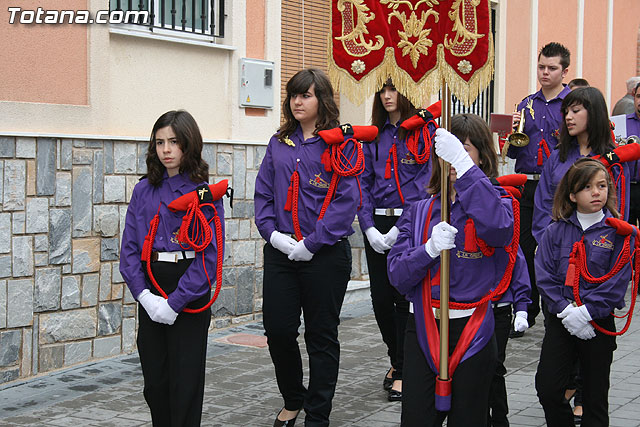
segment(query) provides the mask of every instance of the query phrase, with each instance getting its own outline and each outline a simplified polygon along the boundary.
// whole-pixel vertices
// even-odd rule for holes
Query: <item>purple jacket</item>
[[[521,248],[518,247],[516,262],[513,270],[511,283],[506,291],[498,302],[501,303],[509,303],[513,304],[513,309],[514,313],[518,311],[527,311],[527,308],[532,302],[530,298],[531,292],[531,285],[526,260]],[[500,277],[500,273],[505,271],[508,258],[505,252],[501,250],[497,250],[495,256],[497,256],[502,253],[501,257],[504,258],[504,263],[496,264],[497,268],[496,274]]]
[[[144,240],[148,232],[151,221],[159,209],[160,219],[152,251],[169,252],[182,250],[176,238],[185,212],[172,212],[167,208],[171,202],[181,196],[194,190],[201,183],[195,183],[190,180],[188,174],[182,173],[169,178],[166,173],[159,187],[153,187],[145,177],[135,187],[127,210],[125,226],[122,237],[120,260],[120,271],[135,299],[146,288],[153,289],[153,285],[145,279],[141,261],[141,253]],[[203,266],[202,256],[198,254],[180,279],[176,290],[169,295],[168,304],[174,311],[179,312],[190,302],[198,299],[209,291],[209,284]],[[212,220],[211,225],[213,237],[210,245],[204,250],[206,269],[211,279],[211,285],[214,286],[218,250],[215,237],[215,228]],[[224,209],[221,199],[213,202],[222,223],[222,234],[224,242]],[[213,210],[205,206],[202,210],[208,220],[213,217]]]
[[[624,237],[617,234],[615,229],[605,224],[605,219],[612,216],[606,209],[604,219],[583,232],[575,211],[569,219],[553,222],[544,233],[538,247],[535,259],[537,286],[551,313],[558,314],[574,299],[572,288],[564,285],[570,255],[574,243],[584,237],[588,270],[592,276],[601,277],[611,271],[622,248]],[[629,262],[625,267],[609,280],[601,284],[589,284],[580,279],[580,296],[593,319],[604,318],[615,308],[619,309],[625,306],[624,298],[631,275],[631,266]],[[632,249],[634,244],[634,236],[630,241]]]
[[[523,132],[529,136],[530,140],[529,144],[523,147],[510,146],[507,153],[508,157],[516,159],[515,169],[515,173],[536,174],[541,172],[542,167],[537,165],[539,143],[543,138],[547,142],[550,152],[554,152],[553,151],[558,142],[559,131],[563,120],[561,111],[561,107],[563,100],[570,91],[567,85],[563,89],[554,99],[547,101],[541,90],[529,96],[520,102],[517,108],[517,112],[525,108],[525,124]],[[532,106],[534,113],[534,117],[531,116],[530,110],[527,105],[529,99],[533,100]],[[543,154],[543,166],[547,161],[546,155]]]
[[[257,176],[255,186],[255,223],[262,237],[268,242],[273,231],[294,234],[292,212],[284,210],[291,177],[296,168],[300,176],[300,181],[298,209],[299,221],[305,246],[310,252],[315,253],[324,245],[333,245],[343,237],[350,235],[354,232],[351,226],[360,202],[360,194],[356,177],[341,177],[334,196],[322,220],[318,220],[321,207],[330,184],[332,173],[326,171],[321,159],[322,154],[328,146],[318,135],[304,141],[300,126],[289,138],[295,143],[294,147],[280,141],[275,135],[270,139],[266,153]]]
[[[363,231],[374,226],[374,208],[407,208],[411,203],[428,197],[426,190],[431,174],[431,158],[424,164],[416,163],[414,156],[409,152],[405,141],[398,141],[397,136],[399,128],[387,122],[381,131],[377,145],[378,159],[376,159],[376,143],[364,144],[365,170],[360,178],[363,198],[363,207],[358,213],[359,224]],[[393,144],[397,145],[398,169],[398,176],[405,203],[403,207],[399,194],[392,165],[391,179],[385,179],[386,162],[389,157],[389,152]],[[432,136],[436,128],[430,126]]]
[[[482,239],[489,245],[497,248],[507,245],[513,237],[513,214],[510,198],[500,198],[504,191],[494,186],[478,167],[474,166],[453,184],[457,192],[456,199],[450,210],[451,223],[458,231],[455,241],[457,247],[451,250],[450,277],[450,300],[454,302],[474,303],[493,289],[503,275],[496,266],[500,257],[484,257],[481,252],[469,253],[464,251],[464,227],[468,217],[474,220],[477,236]],[[428,270],[433,278],[440,268],[440,256],[434,259],[429,256],[422,241],[424,228],[429,207],[433,198],[416,202],[409,209],[404,211],[396,224],[399,229],[399,236],[388,256],[388,273],[391,284],[414,305],[419,342],[425,354],[429,355],[424,326],[422,295],[422,282]],[[463,360],[478,352],[491,338],[494,328],[493,312],[489,308],[481,326]],[[440,200],[438,196],[433,204],[429,226],[429,235],[434,226],[440,222]],[[433,284],[432,289],[432,298],[439,299],[440,286]],[[429,364],[435,369],[429,356]]]
[[[627,136],[635,135],[640,137],[640,119],[636,113],[632,113],[626,116],[626,126]],[[640,159],[630,163],[630,180],[636,183],[640,182]]]
[[[532,227],[532,235],[539,243],[543,233],[552,220],[551,215],[553,204],[553,200],[557,186],[562,178],[575,161],[581,157],[577,143],[574,143],[569,151],[565,162],[561,162],[559,158],[559,150],[555,150],[549,160],[545,163],[534,198],[534,209]],[[623,163],[623,172],[625,176],[625,211],[621,213],[622,218],[626,220],[629,215],[629,196],[630,192],[629,169],[629,163]],[[618,181],[620,170],[616,166],[613,170],[615,180]],[[616,184],[617,190],[617,200],[619,201],[621,197],[621,190]]]

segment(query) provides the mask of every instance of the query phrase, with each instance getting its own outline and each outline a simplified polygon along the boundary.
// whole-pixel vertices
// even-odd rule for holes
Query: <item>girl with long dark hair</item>
[[[532,231],[534,238],[539,242],[546,228],[552,222],[552,213],[553,199],[557,185],[572,164],[579,158],[584,157],[603,156],[608,152],[616,148],[612,139],[610,123],[606,103],[600,91],[593,87],[584,87],[573,90],[564,98],[561,109],[563,117],[562,126],[558,145],[544,165],[534,199],[534,209]],[[618,200],[623,196],[624,210],[621,214],[625,220],[628,216],[630,184],[629,177],[629,167],[627,163],[622,163],[622,167],[617,166],[613,168],[614,179]],[[625,177],[623,187],[621,175]]]
[[[185,250],[185,243],[179,240],[183,214],[171,210],[173,201],[190,193],[197,194],[197,190],[208,190],[208,166],[201,156],[203,142],[197,123],[187,111],[168,111],[158,119],[153,127],[146,157],[147,173],[134,188],[127,212],[121,247],[120,271],[132,295],[139,303],[137,345],[144,378],[144,396],[149,406],[154,426],[200,426],[204,389],[204,376],[208,330],[211,319],[210,300],[212,284],[220,263],[219,251],[223,251],[224,227],[216,229],[214,222],[201,225],[211,228],[212,240],[203,250]],[[216,214],[224,225],[224,212],[221,199],[205,201],[200,207],[207,220],[213,220]],[[151,222],[158,218],[152,239],[148,241]]]
[[[351,270],[351,249],[347,237],[353,233],[352,224],[360,199],[356,176],[341,177],[335,189],[335,193],[323,216],[319,218],[332,178],[323,161],[328,145],[317,133],[338,126],[338,109],[333,99],[334,93],[327,76],[318,69],[305,69],[294,75],[288,82],[286,88],[287,95],[283,103],[284,123],[269,142],[255,183],[255,223],[266,243],[264,248],[263,321],[279,389],[285,404],[277,415],[273,426],[293,426],[301,408],[305,411],[305,425],[327,427],[338,375],[340,348],[338,337],[339,316]],[[304,313],[306,347],[309,358],[310,376],[307,388],[303,383],[302,359],[297,339],[301,313]]]
[[[400,218],[397,224],[399,235],[389,254],[388,263],[390,281],[411,303],[405,338],[402,413],[402,426],[440,426],[448,416],[447,426],[486,426],[490,387],[493,376],[497,350],[494,335],[494,320],[490,302],[491,292],[502,279],[506,254],[504,248],[514,239],[514,218],[512,201],[505,192],[491,183],[490,177],[497,177],[497,157],[489,129],[480,117],[471,114],[455,115],[451,121],[451,134],[443,129],[436,130],[433,170],[429,186],[431,198],[414,203]],[[442,393],[441,384],[436,388],[438,367],[434,354],[439,354],[438,343],[439,310],[434,305],[439,298],[440,255],[442,250],[451,250],[450,267],[450,300],[454,307],[450,308],[449,353],[461,362],[451,370],[451,394]],[[440,169],[438,156],[451,164],[450,223],[440,221]],[[444,395],[450,396],[450,410],[443,409]],[[495,247],[495,253],[489,256],[488,247]],[[457,346],[457,342],[465,342],[469,346]],[[467,323],[475,325],[465,330]]]
[[[409,303],[389,282],[386,268],[388,251],[393,245],[399,231],[395,224],[402,213],[413,202],[426,198],[426,188],[430,176],[431,166],[428,156],[421,158],[410,151],[406,140],[407,131],[399,126],[403,121],[416,114],[417,110],[405,96],[398,92],[390,78],[375,95],[372,110],[372,124],[378,128],[378,138],[375,143],[364,145],[365,169],[361,177],[363,200],[362,209],[358,212],[359,224],[365,236],[364,242],[370,281],[370,290],[375,317],[389,356],[391,365],[383,381],[383,387],[388,393],[388,401],[398,401],[402,400],[402,377],[404,334],[408,313]],[[431,125],[430,132],[435,132],[435,125]],[[427,149],[432,149],[429,139]]]

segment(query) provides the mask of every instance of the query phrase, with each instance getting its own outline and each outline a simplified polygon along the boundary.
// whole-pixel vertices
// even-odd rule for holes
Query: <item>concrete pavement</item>
[[[87,364],[0,386],[0,426],[150,426],[150,416],[142,395],[142,376],[137,357],[136,353]],[[282,403],[275,381],[273,367],[266,347],[255,346],[264,344],[262,324],[258,322],[217,331],[210,335],[206,375],[206,386],[202,426],[270,426]],[[340,330],[341,352],[341,369],[331,418],[333,426],[355,426],[378,427],[400,425],[400,403],[389,403],[381,386],[383,376],[389,366],[386,355],[368,299],[344,305]],[[513,427],[544,425],[543,411],[538,403],[533,384],[544,329],[539,322],[521,338],[510,340],[507,361],[507,385],[509,394],[510,422]],[[628,332],[618,342],[611,373],[610,410],[612,426],[640,426],[640,318],[636,319]]]

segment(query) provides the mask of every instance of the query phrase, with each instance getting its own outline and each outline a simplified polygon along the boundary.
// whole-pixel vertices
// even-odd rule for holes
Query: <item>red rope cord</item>
[[[184,217],[178,233],[181,249],[193,249],[196,253],[201,253],[204,272],[211,290],[211,280],[206,269],[204,250],[211,243],[212,237],[210,223],[202,212],[196,196],[195,201],[190,204]],[[199,313],[209,308],[216,300],[220,291],[222,280],[223,246],[222,225],[215,206],[211,203],[206,203],[201,206],[211,206],[215,212],[212,219],[214,223],[217,247],[216,266],[216,285],[214,294],[206,305],[198,309],[184,308],[182,312],[193,313]],[[141,259],[146,262],[147,273],[153,285],[163,298],[168,299],[168,296],[156,281],[151,268],[151,254],[159,222],[159,213],[150,221],[150,228],[144,242]],[[187,246],[183,246],[183,242],[187,243]]]
[[[584,236],[578,241],[574,243],[570,257],[570,263],[567,275],[573,274],[573,281],[568,284],[572,286],[574,298],[579,307],[583,305],[580,295],[580,288],[579,284],[581,276],[587,282],[595,284],[601,284],[609,280],[619,272],[627,263],[631,262],[633,257],[634,273],[632,277],[632,291],[630,307],[627,313],[621,316],[614,316],[620,318],[628,317],[626,323],[622,330],[616,332],[605,329],[592,320],[590,322],[593,327],[600,332],[610,336],[618,336],[624,334],[629,328],[633,315],[638,288],[638,280],[640,276],[640,256],[638,256],[638,247],[640,243],[636,238],[636,247],[632,255],[630,249],[630,242],[631,234],[624,239],[623,247],[611,271],[600,277],[595,277],[589,273],[587,265],[586,254],[586,249],[584,243]],[[571,273],[572,269],[576,273]],[[568,280],[572,280],[569,276]]]
[[[294,229],[294,233],[298,241],[302,240],[303,238],[299,222],[298,211],[299,182],[299,174],[296,169],[293,173],[291,178],[292,186],[292,220]]]
[[[512,208],[514,215],[514,233],[511,242],[503,248],[508,255],[509,260],[503,276],[494,290],[489,292],[478,301],[470,303],[449,302],[449,308],[458,310],[475,308],[503,294],[511,283],[512,275],[517,256],[517,251],[519,246],[520,224],[520,216],[519,203],[513,196],[502,196],[511,198],[512,202]],[[428,229],[431,215],[427,215],[423,237],[424,241],[428,236]],[[432,302],[433,307],[440,308],[440,300],[433,299]],[[433,205],[435,197],[431,202]]]
[[[406,145],[408,150],[414,157],[418,164],[424,164],[430,159],[430,150],[432,146],[432,138],[428,126],[429,124],[433,124],[437,128],[438,126],[434,120],[430,120],[429,122],[417,129],[407,137]],[[422,132],[424,144],[422,152],[419,152],[419,137]]]
[[[331,168],[333,172],[328,190],[320,210],[318,221],[323,218],[335,193],[339,181],[341,177],[356,176],[360,175],[364,170],[365,165],[364,160],[364,154],[361,143],[354,138],[350,138],[339,144],[330,144],[330,152]],[[292,218],[295,236],[299,242],[303,237],[299,223],[298,208],[299,186],[299,175],[296,169],[292,175]],[[354,145],[354,149],[348,158],[344,153],[344,150],[351,141]],[[353,162],[355,157],[355,165]]]
[[[391,156],[393,164],[394,177],[396,182],[397,190],[402,204],[404,205],[405,202],[404,199],[401,188],[399,179],[398,166],[397,151],[397,147],[395,143],[391,147],[389,154]]]

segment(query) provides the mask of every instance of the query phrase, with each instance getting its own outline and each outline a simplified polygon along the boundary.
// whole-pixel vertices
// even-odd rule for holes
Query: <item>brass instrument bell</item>
[[[509,144],[518,147],[523,147],[529,144],[529,137],[523,132],[525,121],[524,107],[520,114],[520,121],[518,127],[516,131],[509,135],[508,140]]]
[[[632,135],[626,138],[622,138],[618,141],[618,145],[620,146],[632,143],[640,143],[640,137],[639,137],[635,135]]]

